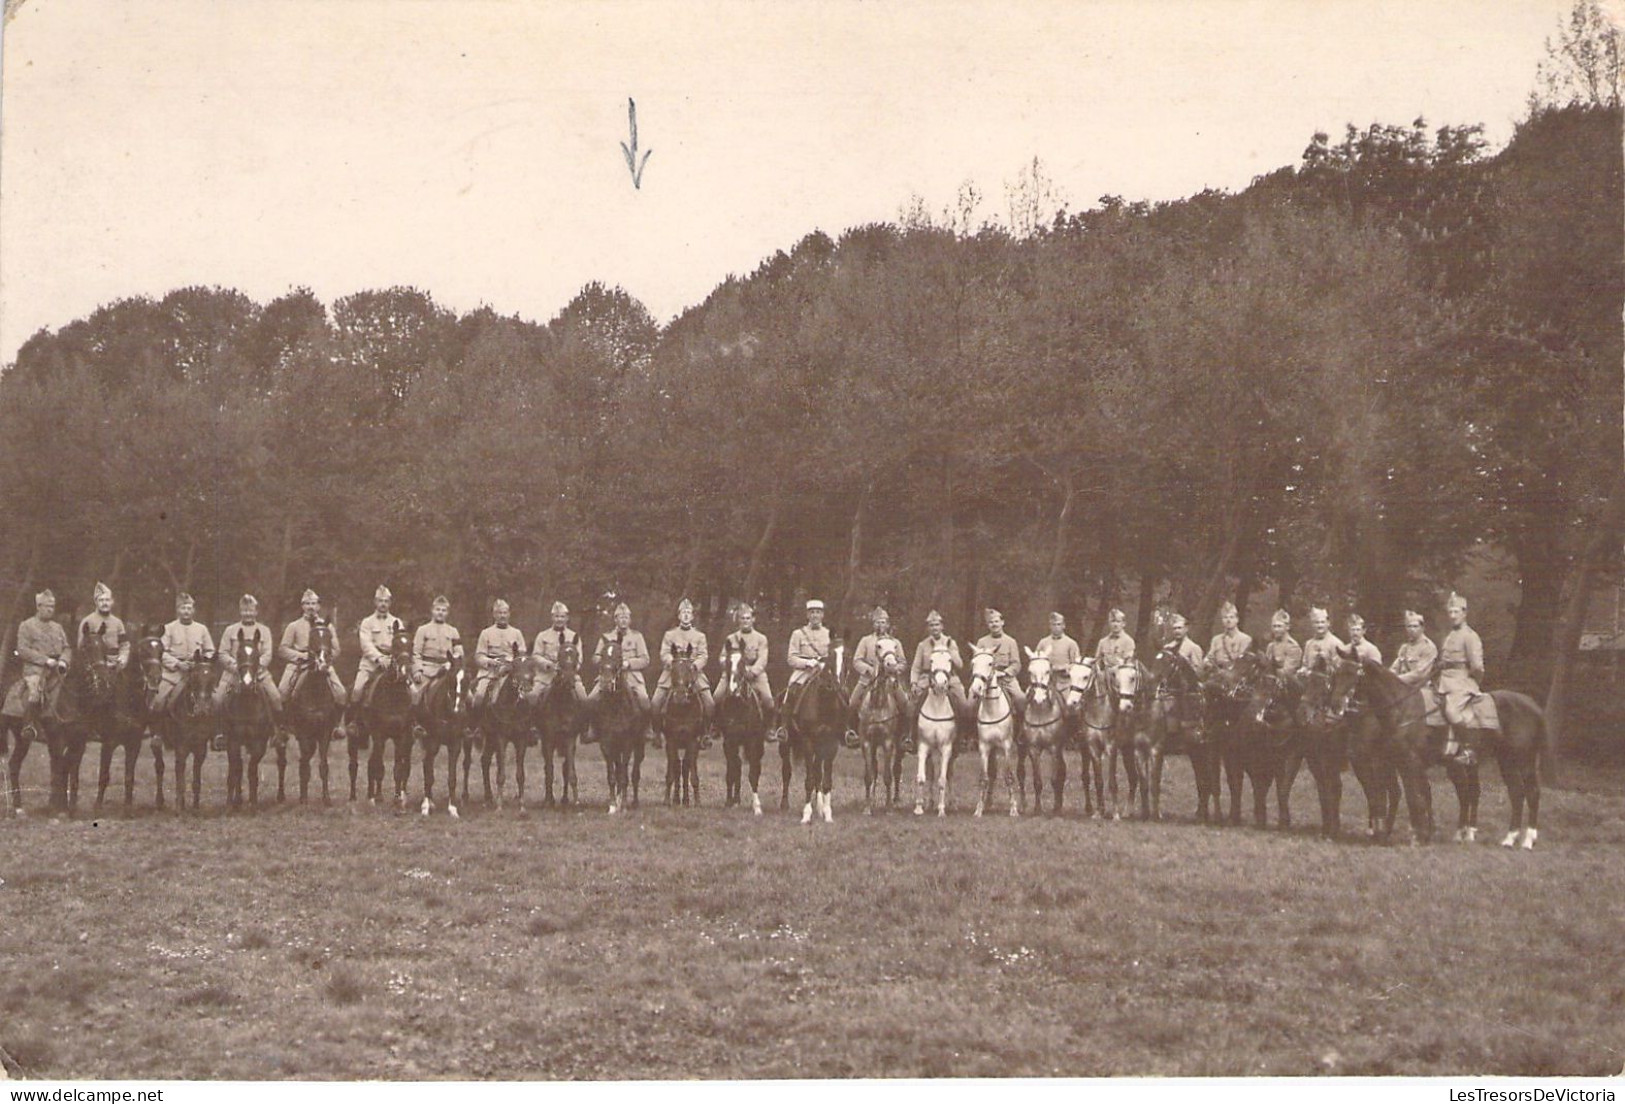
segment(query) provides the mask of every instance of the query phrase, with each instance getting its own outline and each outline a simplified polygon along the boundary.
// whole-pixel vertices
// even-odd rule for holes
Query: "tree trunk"
[[[1240,551],[1242,535],[1246,528],[1246,520],[1242,519],[1234,526],[1214,564],[1200,598],[1191,613],[1191,624],[1199,635],[1214,623],[1218,607],[1222,600],[1223,588]]]
[[[1290,610],[1290,606],[1295,596],[1295,592],[1300,578],[1296,567],[1289,560],[1285,560],[1277,567],[1276,578],[1278,589],[1277,608]]]
[[[1548,753],[1543,759],[1542,780],[1553,785],[1557,780],[1557,764],[1565,752],[1569,686],[1573,663],[1588,612],[1592,578],[1606,557],[1613,551],[1625,522],[1625,478],[1615,485],[1609,505],[1596,532],[1588,542],[1578,563],[1570,594],[1553,640],[1555,654],[1546,705],[1546,721],[1548,733]]]
[[[741,597],[748,602],[755,602],[767,553],[777,529],[782,509],[782,499],[775,499],[760,537],[753,549],[742,591]]]
[[[1146,569],[1141,573],[1134,635],[1138,645],[1143,649],[1152,643],[1149,639],[1149,633],[1154,606],[1157,577],[1152,570]]]
[[[704,547],[703,530],[698,517],[690,516],[690,540],[684,582],[680,589],[679,597],[689,597],[698,585]]]
[[[862,564],[862,535],[864,514],[872,485],[866,485],[860,493],[851,524],[849,550],[846,571],[846,583],[840,608],[844,617],[849,614],[856,595]]]
[[[1517,559],[1520,579],[1520,597],[1515,619],[1509,666],[1521,676],[1519,680],[1537,684],[1546,681],[1551,672],[1551,649],[1561,607],[1566,564],[1557,543],[1561,540],[1559,526],[1533,527],[1514,537],[1508,544]]]
[[[275,617],[273,624],[280,621],[288,585],[288,578],[293,552],[293,534],[294,522],[291,514],[284,518],[284,525],[279,554],[275,591],[269,603]],[[192,552],[189,547],[189,559]],[[186,571],[190,571],[189,563]]]
[[[1117,569],[1118,563],[1118,547],[1115,520],[1109,508],[1103,516],[1103,549],[1104,565],[1099,577],[1099,585],[1096,611],[1086,639],[1079,642],[1085,653],[1093,653],[1088,643],[1098,640],[1105,635],[1109,612],[1117,599],[1118,589]]]
[[[1068,528],[1076,493],[1070,476],[1065,484],[1063,501],[1056,520],[1051,561],[1046,581],[1044,599],[1045,613],[1059,609],[1061,602],[1061,577],[1066,560]]]
[[[33,586],[40,559],[43,541],[37,532],[31,545],[27,563],[11,604],[11,616],[7,618],[3,634],[0,638],[0,673],[6,672],[11,663],[17,628],[27,608],[26,604]],[[0,685],[9,687],[10,678],[0,679]]]
[[[1257,582],[1256,571],[1250,567],[1243,571],[1231,600],[1238,612],[1238,620],[1244,622],[1252,594],[1256,588]],[[1217,627],[1211,631],[1218,632]]]

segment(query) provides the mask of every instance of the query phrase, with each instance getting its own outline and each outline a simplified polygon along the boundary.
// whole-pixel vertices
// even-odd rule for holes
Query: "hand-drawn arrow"
[[[626,142],[620,142],[636,190],[641,188],[641,178],[648,159],[652,154],[652,149],[644,152],[641,161],[637,158],[638,144],[635,102],[629,97],[630,148]]]

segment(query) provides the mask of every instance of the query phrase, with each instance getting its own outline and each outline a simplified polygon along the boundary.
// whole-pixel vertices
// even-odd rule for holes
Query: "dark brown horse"
[[[576,763],[578,743],[587,722],[587,711],[577,696],[580,656],[576,643],[561,648],[552,680],[537,703],[536,720],[545,767],[544,805],[555,805],[555,760],[559,765],[559,804],[567,805],[580,803]]]
[[[597,694],[592,713],[592,724],[601,747],[610,795],[609,813],[613,814],[638,805],[641,765],[645,752],[646,719],[627,684],[621,646],[618,640],[610,639],[604,643],[604,654],[599,664]]]
[[[91,658],[92,650],[100,647],[86,632],[66,669],[50,670],[41,675],[42,702],[21,719],[5,718],[0,744],[10,742],[8,803],[17,816],[23,813],[20,779],[22,765],[33,742],[44,740],[50,760],[50,809],[64,814],[77,804],[80,766],[85,750],[87,737],[86,712],[99,708],[103,698],[110,703],[113,690],[111,677],[94,669],[106,667],[98,658]]]
[[[1325,656],[1317,656],[1313,666],[1303,675],[1295,726],[1283,749],[1277,785],[1282,829],[1290,826],[1289,798],[1300,768],[1307,762],[1316,788],[1320,807],[1321,834],[1329,839],[1339,836],[1342,789],[1342,771],[1347,760],[1348,734],[1345,712],[1332,697],[1333,668]]]
[[[896,805],[899,796],[903,761],[902,737],[908,721],[909,700],[902,686],[901,662],[895,651],[886,651],[874,680],[860,704],[858,730],[865,763],[866,814],[873,814],[875,803],[875,788],[879,784],[887,809]]]
[[[806,798],[801,823],[810,825],[817,814],[826,822],[832,822],[833,763],[844,738],[848,708],[846,649],[843,637],[833,635],[828,657],[813,668],[813,675],[801,688],[788,712],[786,754],[804,765]],[[786,790],[790,775],[788,761],[785,768]]]
[[[449,658],[444,667],[424,682],[415,715],[418,723],[417,738],[421,748],[424,794],[420,807],[421,814],[428,817],[434,809],[435,765],[439,750],[445,748],[447,784],[446,811],[451,818],[459,820],[457,774],[460,756],[466,776],[468,762],[472,756],[472,748],[467,737],[467,674],[465,664]],[[467,800],[466,787],[462,798]]]
[[[119,749],[124,750],[124,804],[127,809],[133,806],[136,765],[152,719],[149,715],[148,702],[157,688],[161,673],[162,627],[149,625],[143,629],[127,663],[115,673],[115,688],[111,707],[93,716],[91,722],[101,743],[100,765],[95,808],[101,809],[111,781],[112,759]],[[162,794],[163,758],[155,743],[153,753],[158,793]]]
[[[404,808],[414,742],[411,694],[413,668],[412,635],[403,623],[392,633],[388,664],[367,689],[366,702],[354,703],[353,720],[347,741],[351,802],[356,800],[360,751],[367,750],[367,800],[376,805],[383,797],[386,745],[393,740],[393,800],[398,808]]]
[[[730,637],[724,643],[722,678],[725,695],[718,707],[718,726],[722,732],[725,761],[726,806],[741,805],[748,763],[748,781],[751,788],[753,812],[759,816],[762,812],[759,789],[765,752],[765,735],[769,720],[746,674],[743,646]]]
[[[666,755],[665,800],[667,805],[698,805],[700,801],[698,761],[701,739],[706,727],[704,708],[697,689],[698,668],[693,659],[693,645],[687,645],[680,652],[674,643],[667,659],[667,668],[671,674],[669,694],[665,702],[662,723]]]
[[[1136,739],[1136,755],[1141,777],[1141,818],[1161,820],[1160,795],[1164,756],[1184,751],[1191,759],[1198,800],[1198,820],[1205,820],[1210,801],[1216,812],[1219,801],[1219,765],[1216,742],[1209,736],[1204,710],[1204,695],[1198,672],[1186,658],[1166,647],[1158,651],[1149,665],[1150,720]]]
[[[200,807],[201,779],[203,768],[216,727],[211,695],[216,683],[215,653],[205,653],[200,647],[190,656],[176,656],[171,659],[180,680],[175,692],[155,715],[157,738],[154,748],[155,756],[161,756],[161,745],[172,749],[177,813],[186,811],[187,765],[191,764],[191,802],[194,812]],[[162,775],[159,771],[157,805],[163,807]]]
[[[485,804],[502,808],[506,800],[507,752],[511,746],[513,752],[516,789],[516,810],[525,813],[526,752],[530,744],[535,723],[534,710],[529,700],[535,681],[541,674],[539,661],[533,657],[521,657],[516,642],[510,657],[496,673],[484,707],[469,732],[469,752],[464,764],[464,791],[466,800],[469,764],[476,746],[479,750]],[[495,759],[497,784],[494,794],[491,783],[491,769]]]
[[[322,621],[312,630],[308,654],[296,661],[297,670],[284,705],[284,715],[298,743],[300,803],[308,802],[313,758],[317,762],[324,806],[330,803],[328,752],[336,735],[341,738],[344,734],[339,722],[341,710],[334,700],[329,681],[333,655],[334,635],[330,625]],[[285,801],[285,775],[287,767],[286,742],[278,741],[276,748],[276,761],[278,780],[277,801]]]
[[[1426,771],[1430,764],[1442,760],[1444,729],[1428,725],[1429,709],[1424,697],[1424,684],[1410,685],[1376,662],[1364,658],[1357,664],[1347,664],[1334,675],[1331,693],[1336,700],[1356,700],[1372,717],[1381,748],[1394,764],[1402,784],[1415,843],[1430,842],[1434,827],[1430,786]],[[1493,691],[1490,695],[1497,707],[1501,728],[1483,733],[1482,746],[1497,760],[1510,803],[1510,825],[1501,845],[1532,849],[1537,839],[1540,795],[1539,770],[1541,757],[1548,752],[1544,711],[1528,696],[1512,691]],[[1460,799],[1470,795],[1470,778],[1465,771],[1453,773]],[[1464,832],[1458,838],[1472,838]]]
[[[226,674],[230,687],[221,712],[226,737],[227,767],[227,808],[240,808],[244,801],[244,777],[246,772],[249,807],[258,807],[259,766],[267,751],[275,728],[270,705],[259,686],[260,671],[268,659],[261,651],[256,639],[243,637],[240,644],[235,667]]]

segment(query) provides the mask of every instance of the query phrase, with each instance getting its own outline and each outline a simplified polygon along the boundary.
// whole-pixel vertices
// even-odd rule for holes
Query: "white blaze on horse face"
[[[1030,658],[1028,669],[1030,684],[1029,696],[1034,703],[1042,704],[1048,700],[1051,677],[1051,663],[1047,658],[1035,657],[1029,649],[1028,653]]]
[[[1126,709],[1132,708],[1134,698],[1138,689],[1138,666],[1132,663],[1121,663],[1113,670],[1113,679],[1120,707]]]

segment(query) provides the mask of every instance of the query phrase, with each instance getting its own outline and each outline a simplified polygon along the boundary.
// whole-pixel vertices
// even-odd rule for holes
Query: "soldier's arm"
[[[702,633],[695,652],[694,659],[697,666],[702,669],[706,666],[709,658],[708,643],[707,637]]]
[[[806,663],[800,653],[804,636],[798,627],[791,635],[787,648],[787,664],[793,669],[803,669],[811,664]]]
[[[32,627],[26,626],[19,629],[17,636],[16,650],[25,663],[42,664],[50,657],[42,650],[41,643]]]
[[[295,645],[297,621],[285,627],[277,653],[285,662],[293,663],[302,658],[303,650]]]
[[[412,654],[415,661],[422,663],[425,657],[424,653],[427,641],[427,625],[419,626],[414,635],[412,649]]]
[[[631,645],[628,649],[629,658],[626,664],[627,669],[631,671],[642,671],[650,667],[651,661],[646,644],[640,635],[630,637]]]
[[[754,674],[760,674],[765,673],[768,659],[768,650],[764,636],[756,651],[756,658],[748,666],[748,670]]]
[[[359,644],[363,657],[378,662],[385,658],[383,653],[377,646],[364,621],[358,629]]]
[[[1474,633],[1467,636],[1465,642],[1466,661],[1469,673],[1475,680],[1481,680],[1485,674],[1481,639]]]

